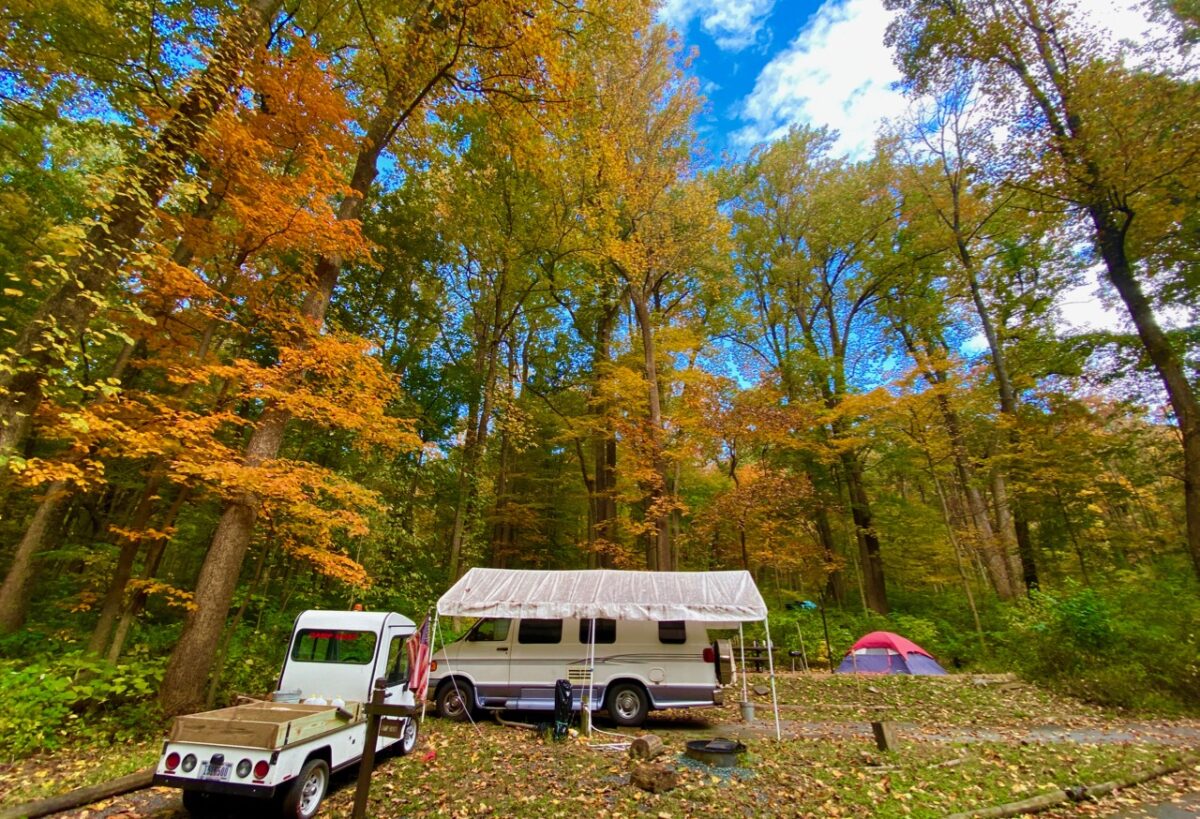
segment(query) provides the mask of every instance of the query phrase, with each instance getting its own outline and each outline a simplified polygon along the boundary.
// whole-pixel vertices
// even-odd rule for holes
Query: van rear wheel
[[[469,683],[451,680],[444,684],[438,693],[436,701],[437,712],[439,716],[454,721],[467,721],[474,702],[474,692],[472,687]]]
[[[635,683],[618,683],[610,688],[607,700],[607,709],[611,718],[619,725],[629,727],[640,726],[646,718],[649,708],[649,701],[645,690],[639,685]]]

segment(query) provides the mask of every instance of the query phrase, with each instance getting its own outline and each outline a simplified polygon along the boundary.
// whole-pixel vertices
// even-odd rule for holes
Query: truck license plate
[[[231,772],[232,764],[228,763],[216,765],[206,764],[202,767],[201,777],[207,779],[228,780]]]

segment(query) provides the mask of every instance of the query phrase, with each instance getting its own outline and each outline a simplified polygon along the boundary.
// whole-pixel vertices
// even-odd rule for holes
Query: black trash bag
[[[554,738],[560,740],[566,738],[572,717],[572,686],[569,680],[560,679],[555,682],[555,701],[553,734]]]

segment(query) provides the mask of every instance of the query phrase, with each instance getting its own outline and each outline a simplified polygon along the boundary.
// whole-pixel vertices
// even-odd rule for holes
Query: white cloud
[[[893,14],[884,9],[882,0],[827,0],[796,37],[763,68],[752,91],[744,100],[740,117],[748,123],[734,135],[743,147],[780,138],[792,124],[826,125],[839,131],[836,149],[856,159],[870,153],[878,127],[884,119],[898,117],[906,111],[906,101],[891,85],[901,78],[890,50],[883,45],[883,37]],[[1133,43],[1146,43],[1150,32],[1161,36],[1163,28],[1151,26],[1137,0],[1077,0],[1078,11],[1085,21],[1113,38]],[[668,6],[683,7],[688,0],[668,0]]]
[[[701,27],[715,42],[720,49],[728,51],[738,51],[756,43],[759,34],[762,30],[766,19],[775,4],[775,0],[666,0],[659,8],[658,19],[683,33],[694,18],[699,19]]]
[[[901,78],[882,40],[891,15],[878,0],[827,0],[797,37],[765,66],[743,106],[741,117],[749,122],[735,137],[743,146],[779,138],[794,124],[827,125],[840,133],[836,149],[854,157],[870,153],[877,128],[882,119],[901,115],[907,106],[903,96],[890,86]]]

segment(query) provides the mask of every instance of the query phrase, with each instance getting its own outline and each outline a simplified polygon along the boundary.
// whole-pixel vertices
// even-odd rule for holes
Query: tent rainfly
[[[438,601],[436,611],[439,616],[533,618],[603,618],[621,620],[692,620],[718,627],[760,621],[767,626],[767,642],[770,646],[767,607],[749,571],[689,572],[664,572],[601,570],[570,570],[562,571],[471,568]],[[771,682],[777,739],[781,735],[772,661]]]

